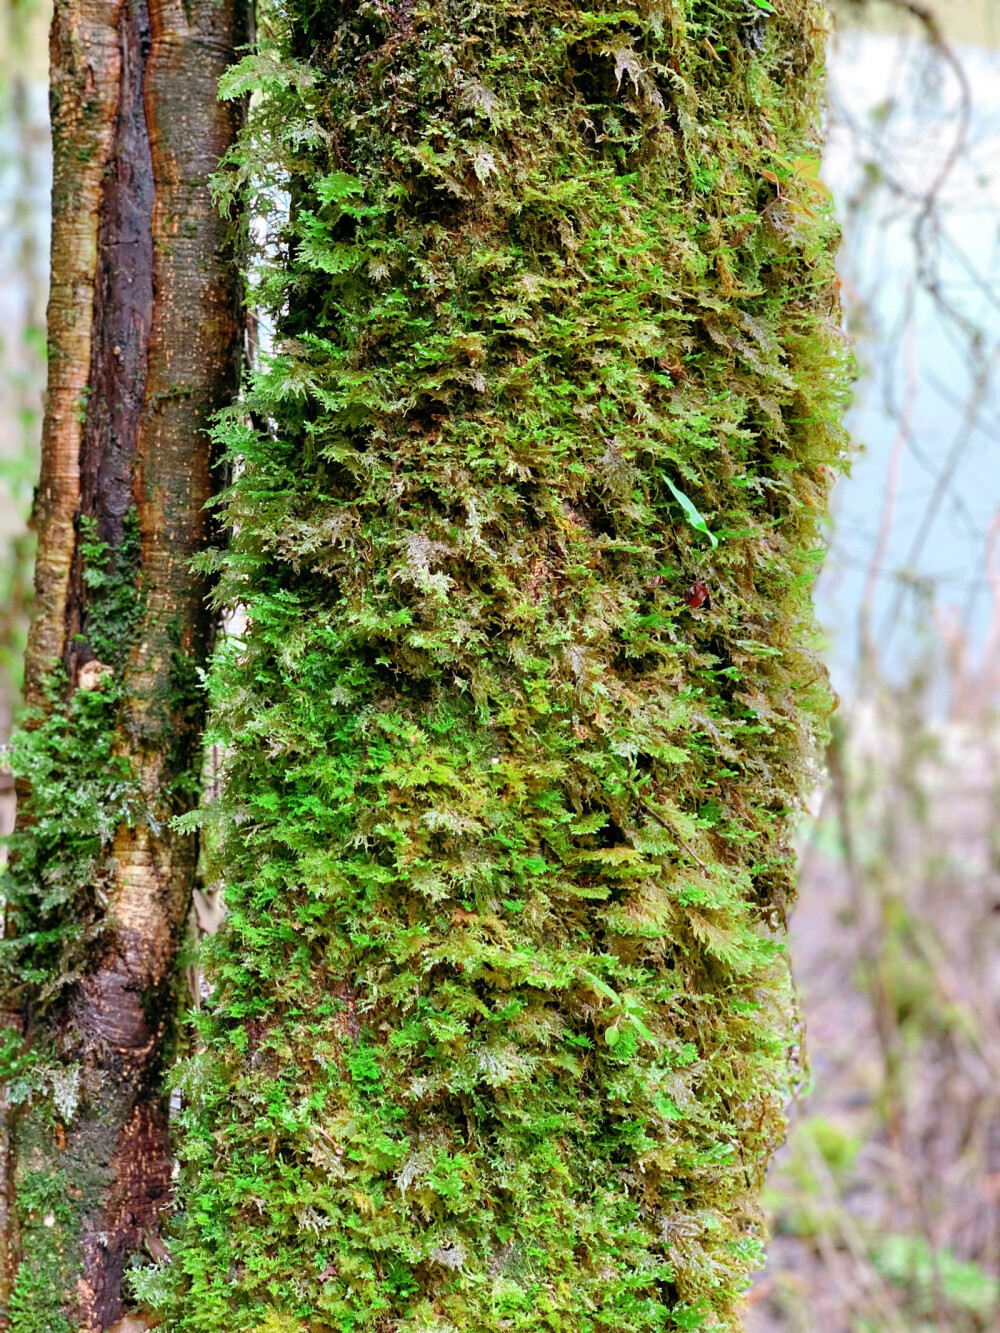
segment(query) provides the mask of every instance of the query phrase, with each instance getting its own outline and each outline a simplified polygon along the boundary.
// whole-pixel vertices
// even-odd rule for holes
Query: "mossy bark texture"
[[[184,1066],[186,1212],[175,1243],[168,1327],[198,1332],[605,1333],[737,1327],[740,1296],[762,1250],[757,1190],[781,1128],[796,1040],[782,932],[792,873],[788,825],[800,806],[829,699],[813,649],[810,595],[846,377],[827,202],[816,175],[826,13],[815,0],[608,0],[406,0],[357,4],[290,2],[271,45],[230,74],[228,91],[264,93],[233,161],[234,190],[271,222],[259,258],[275,348],[219,434],[238,466],[225,504],[234,542],[220,561],[223,602],[247,609],[246,632],[216,672],[216,723],[229,755],[225,797],[214,809],[230,918],[210,951],[211,998],[198,1055]]]
[[[171,1169],[161,1071],[176,1004],[172,979],[195,871],[196,839],[170,830],[170,820],[195,802],[201,763],[201,706],[196,674],[212,640],[205,579],[189,569],[211,534],[204,506],[213,490],[208,415],[231,400],[237,383],[241,330],[239,282],[208,180],[239,128],[239,104],[219,105],[217,83],[246,33],[240,0],[56,0],[51,39],[54,172],[48,392],[35,522],[38,532],[37,595],[26,669],[28,720],[13,749],[20,810],[5,878],[2,1200],[0,1320],[16,1333],[97,1333],[123,1316],[125,1264],[144,1246],[158,1252],[158,1214],[169,1196]]]

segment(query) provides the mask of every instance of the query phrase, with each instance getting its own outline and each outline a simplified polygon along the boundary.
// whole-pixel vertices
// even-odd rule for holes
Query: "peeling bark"
[[[195,873],[196,840],[171,830],[171,817],[191,806],[200,765],[201,704],[190,683],[212,644],[204,581],[190,572],[190,561],[212,535],[205,505],[212,491],[211,448],[204,426],[210,413],[230,399],[238,383],[241,316],[238,278],[208,181],[238,128],[240,107],[217,102],[217,81],[246,35],[245,0],[56,0],[51,40],[54,153],[52,284],[49,309],[49,374],[41,473],[33,518],[39,535],[35,610],[26,665],[26,700],[36,708],[50,706],[45,686],[54,667],[65,667],[66,690],[102,688],[84,557],[85,540],[104,542],[112,573],[122,556],[129,521],[138,528],[137,623],[121,629],[126,638],[116,674],[122,700],[114,732],[115,752],[127,756],[141,793],[141,817],[116,829],[105,869],[106,893],[84,893],[101,910],[86,963],[48,997],[25,987],[6,997],[7,1025],[23,1032],[26,1046],[55,1052],[65,1068],[79,1067],[79,1104],[63,1123],[0,1103],[0,1327],[18,1328],[17,1276],[41,1262],[18,1237],[19,1187],[27,1170],[65,1182],[76,1220],[58,1304],[65,1325],[86,1333],[112,1328],[127,1311],[122,1279],[130,1253],[157,1245],[158,1216],[169,1196],[171,1163],[167,1107],[161,1092],[164,1053],[175,1009],[174,972]],[[15,909],[7,933],[19,933]]]

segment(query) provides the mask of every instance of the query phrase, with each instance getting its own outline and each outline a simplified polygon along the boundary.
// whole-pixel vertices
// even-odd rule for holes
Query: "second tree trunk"
[[[159,1255],[158,1216],[170,1191],[171,1164],[161,1075],[175,1007],[174,970],[195,871],[196,840],[171,830],[170,820],[197,800],[202,709],[198,675],[212,640],[203,580],[189,566],[210,535],[205,506],[213,488],[207,416],[231,397],[237,384],[241,331],[239,286],[208,180],[236,133],[240,110],[217,103],[217,82],[247,29],[241,0],[183,4],[162,0],[57,0],[51,38],[54,161],[52,282],[49,312],[49,382],[35,523],[38,531],[36,606],[26,668],[29,720],[14,749],[20,808],[6,892],[3,1177],[0,1225],[0,1302],[9,1328],[29,1333],[108,1329],[128,1306],[125,1266],[137,1250]]]

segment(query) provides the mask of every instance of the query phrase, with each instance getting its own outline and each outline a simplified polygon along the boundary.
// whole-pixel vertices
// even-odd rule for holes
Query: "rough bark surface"
[[[0,1324],[34,1333],[109,1329],[126,1313],[123,1277],[129,1257],[143,1246],[157,1252],[157,1219],[171,1188],[168,1116],[159,1083],[175,1005],[172,979],[196,866],[195,839],[171,830],[170,819],[196,800],[202,717],[196,673],[210,646],[212,627],[203,581],[189,566],[209,537],[212,457],[205,421],[235,391],[242,323],[238,280],[208,182],[239,126],[240,107],[217,102],[217,82],[246,33],[243,0],[172,3],[156,0],[57,0],[51,38],[54,153],[53,264],[49,317],[50,371],[35,522],[38,533],[37,597],[26,668],[26,699],[35,711],[24,742],[36,758],[19,780],[20,809],[5,946],[17,952],[6,967],[7,1050],[0,1201]],[[127,775],[128,801],[101,811],[108,823],[84,877],[55,899],[43,889],[66,864],[33,848],[60,815],[58,799],[38,782],[38,755],[50,734],[71,738],[83,715],[98,719],[104,707],[109,769]],[[80,795],[56,760],[45,768],[66,784],[67,847]],[[41,943],[62,938],[53,967],[42,963]],[[18,1084],[11,1068],[35,1071]]]
[[[83,420],[89,382],[102,189],[114,139],[122,60],[118,31],[123,6],[115,0],[58,0],[55,6],[50,38],[53,177],[52,265],[48,314],[49,374],[43,434],[44,448],[35,508],[38,548],[36,559],[36,606],[26,663],[26,694],[29,704],[41,701],[41,678],[63,654],[70,573],[76,543],[74,522],[80,503]]]

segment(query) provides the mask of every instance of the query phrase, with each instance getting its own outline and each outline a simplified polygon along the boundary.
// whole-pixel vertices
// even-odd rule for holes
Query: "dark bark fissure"
[[[87,412],[80,449],[80,515],[96,519],[96,537],[109,546],[112,570],[123,541],[125,517],[135,507],[134,462],[145,394],[154,303],[154,261],[152,227],[154,200],[153,166],[144,103],[145,72],[151,44],[148,0],[130,0],[123,10],[120,27],[121,89],[113,151],[105,177],[98,234],[98,270],[94,298],[94,323]],[[79,521],[67,607],[66,664],[71,682],[82,664],[94,655],[86,639],[86,598]]]
[[[138,1099],[119,1137],[116,1154],[109,1165],[113,1182],[101,1212],[101,1227],[89,1227],[83,1236],[84,1279],[80,1293],[87,1292],[82,1306],[90,1318],[90,1328],[107,1329],[124,1313],[123,1284],[128,1258],[146,1243],[156,1248],[158,1235],[157,1213],[168,1198],[172,1160],[169,1144],[169,1118],[167,1104],[150,1089],[151,1095]]]

